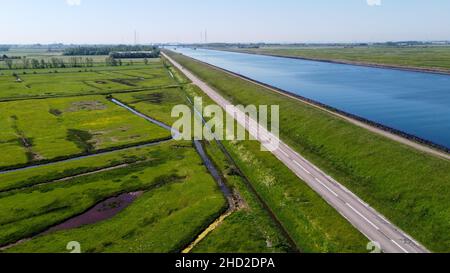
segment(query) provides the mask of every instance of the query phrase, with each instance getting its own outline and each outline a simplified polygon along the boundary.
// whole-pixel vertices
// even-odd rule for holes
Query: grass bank
[[[321,110],[301,102],[282,96],[267,89],[210,67],[178,54],[170,53],[173,58],[213,87],[234,104],[280,105],[281,138],[292,147],[358,195],[404,230],[421,242],[431,250],[439,252],[446,252],[450,250],[450,207],[450,161],[437,158],[417,151],[411,148],[370,132]]]
[[[329,47],[327,48],[307,48],[285,47],[264,47],[256,49],[243,49],[233,48],[229,49],[225,48],[225,50],[229,50],[248,53],[270,55],[276,56],[301,58],[324,61],[330,61],[363,65],[377,65],[390,67],[407,68],[428,71],[450,73],[450,46],[437,46],[435,47],[368,47],[340,48]]]
[[[225,175],[232,187],[241,193],[248,205],[248,209],[236,213],[225,220],[224,224],[204,240],[194,251],[198,252],[209,251],[220,251],[219,246],[230,250],[243,251],[257,249],[266,252],[270,250],[297,250],[307,253],[366,252],[367,239],[355,229],[331,207],[276,158],[270,153],[260,151],[260,143],[253,141],[241,141],[237,142],[223,141],[223,145],[233,159],[233,164],[228,163],[217,151],[213,144],[206,147],[220,169],[225,171]],[[294,242],[295,246],[280,248],[280,241],[275,239],[273,231],[282,228]],[[203,97],[205,105],[212,104],[211,100],[195,86],[188,85],[183,88],[192,97]],[[263,215],[275,217],[272,221],[272,229],[268,223],[264,225]],[[235,163],[250,184],[246,185],[244,180],[234,168]],[[248,240],[238,248],[231,246],[240,240]],[[239,236],[232,235],[236,230],[240,230]],[[281,223],[281,227],[274,225],[274,221]],[[258,225],[256,227],[248,226],[252,222]],[[263,201],[266,207],[262,206]]]

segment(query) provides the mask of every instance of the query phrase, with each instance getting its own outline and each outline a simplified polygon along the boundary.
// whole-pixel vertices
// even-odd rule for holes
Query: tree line
[[[6,66],[10,69],[16,68],[29,69],[34,69],[57,68],[65,68],[86,67],[94,67],[94,59],[92,58],[73,57],[66,59],[58,58],[54,57],[47,60],[43,59],[39,59],[22,57],[19,61],[14,62],[12,58],[4,59]]]
[[[6,65],[8,69],[39,69],[62,68],[81,68],[94,67],[95,63],[93,58],[88,57],[82,58],[84,57],[57,58],[55,57],[45,60],[46,59],[38,59],[32,58],[21,57],[13,59],[9,58],[4,59]],[[104,64],[107,66],[120,66],[124,65],[129,66],[134,65],[134,63],[131,59],[125,62],[119,58],[115,58],[112,56],[110,56],[105,59]],[[147,66],[149,62],[149,58],[143,58],[143,63]]]
[[[152,51],[148,51],[128,52],[112,52],[108,55],[110,55],[110,57],[120,59],[130,59],[137,58],[135,59],[141,58],[139,59],[146,58],[155,58],[159,57],[160,52],[159,49],[156,49]]]
[[[63,55],[68,56],[81,56],[79,55],[89,56],[108,55],[114,52],[122,52],[153,51],[157,51],[157,47],[153,46],[135,45],[136,46],[126,45],[118,45],[114,46],[81,46],[64,49]]]

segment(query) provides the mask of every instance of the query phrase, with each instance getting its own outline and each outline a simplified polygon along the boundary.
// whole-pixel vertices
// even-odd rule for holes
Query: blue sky
[[[0,0],[0,43],[48,43],[53,42],[76,43],[133,43],[135,29],[138,33],[138,42],[143,43],[166,42],[197,42],[201,40],[201,33],[207,29],[209,42],[345,42],[372,41],[411,40],[450,40],[450,1],[446,0]]]

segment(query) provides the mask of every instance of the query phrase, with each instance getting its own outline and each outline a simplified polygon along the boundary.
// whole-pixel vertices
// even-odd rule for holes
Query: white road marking
[[[295,160],[292,161],[301,168],[310,175],[311,175],[311,173],[299,163]]]
[[[290,158],[290,157],[287,153],[280,149],[279,151],[287,157]]]
[[[320,180],[317,178],[314,179],[318,182],[329,191],[337,197],[339,197],[339,195],[334,191],[326,185]]]
[[[391,238],[391,241],[403,251],[406,253],[410,253],[405,249],[399,244],[393,240]]]
[[[363,215],[357,210],[354,208],[348,203],[345,204],[361,217],[367,222],[371,225],[376,229],[379,231],[380,229],[372,222]]]

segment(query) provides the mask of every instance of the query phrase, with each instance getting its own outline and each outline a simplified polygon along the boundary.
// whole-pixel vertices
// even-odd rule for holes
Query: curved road
[[[292,149],[245,114],[233,106],[212,88],[189,71],[185,69],[178,63],[164,53],[161,54],[181,71],[196,85],[201,89],[214,101],[236,119],[239,124],[243,126],[293,172],[302,180],[306,183],[335,209],[356,228],[370,240],[381,247],[381,250],[386,253],[428,253],[429,251],[419,243],[397,227],[391,223],[380,214],[347,189]],[[279,144],[277,149],[271,148],[270,142]]]

